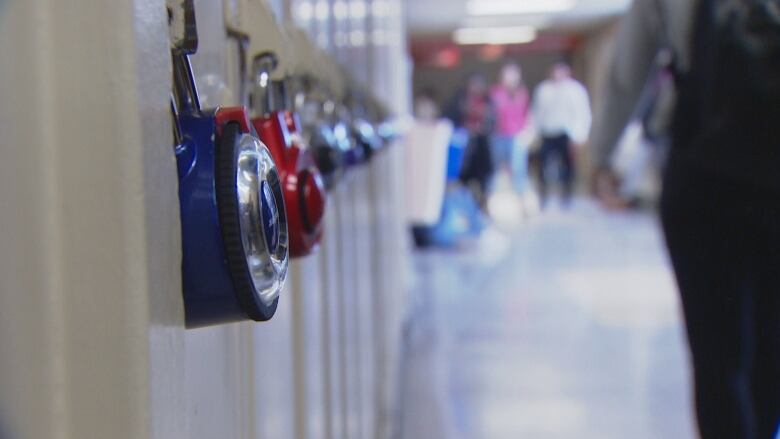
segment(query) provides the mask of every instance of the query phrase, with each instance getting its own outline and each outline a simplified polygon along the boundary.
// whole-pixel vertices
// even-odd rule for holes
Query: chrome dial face
[[[271,254],[275,253],[279,247],[280,221],[278,207],[275,201],[270,184],[266,181],[261,182],[261,193],[262,197],[261,204],[261,214],[265,240],[268,249]]]
[[[240,233],[246,259],[256,294],[264,304],[270,305],[277,299],[286,279],[288,264],[288,231],[284,203],[279,176],[272,158],[266,147],[256,138],[248,134],[242,134],[238,141],[236,183],[238,200]]]

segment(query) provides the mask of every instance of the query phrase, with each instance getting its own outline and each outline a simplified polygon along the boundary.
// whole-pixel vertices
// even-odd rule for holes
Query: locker
[[[404,285],[398,260],[403,260],[405,234],[395,189],[398,148],[389,148],[333,186],[333,208],[325,212],[325,240],[313,255],[292,263],[275,317],[266,323],[239,323],[185,330],[181,285],[181,236],[175,160],[171,150],[169,33],[164,0],[118,0],[102,7],[83,0],[69,2],[6,0],[0,3],[0,58],[19,61],[0,64],[0,102],[18,102],[16,109],[0,104],[0,125],[7,142],[16,145],[1,165],[0,201],[18,206],[0,232],[0,275],[5,289],[26,294],[0,294],[0,388],[0,431],[24,437],[211,438],[390,438],[395,404],[393,393]],[[228,38],[225,22],[242,19],[234,13],[242,1],[195,0],[200,44],[192,62],[203,106],[241,105],[239,55],[235,39]],[[366,46],[338,51],[340,59],[353,62],[356,78],[369,82],[386,74],[367,65],[379,58],[367,52],[389,53],[390,48]],[[273,2],[276,15],[287,26],[295,1]],[[368,86],[393,96],[402,95],[393,81],[384,80]],[[324,82],[336,82],[332,65],[318,71]],[[330,32],[337,28],[317,24],[317,31]],[[406,113],[405,105],[395,103],[398,114]],[[403,60],[400,45],[392,57]],[[90,136],[83,136],[84,126],[91,126]]]

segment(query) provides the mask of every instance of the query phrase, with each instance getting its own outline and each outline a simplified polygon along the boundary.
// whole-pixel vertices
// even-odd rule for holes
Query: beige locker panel
[[[326,215],[324,243],[315,255],[293,263],[276,317],[266,324],[242,323],[185,331],[181,293],[181,251],[176,170],[169,114],[171,67],[164,0],[116,0],[112,2],[41,0],[0,0],[0,59],[14,62],[0,62],[0,128],[4,158],[0,163],[0,205],[7,206],[0,234],[0,407],[0,437],[80,439],[105,438],[381,439],[391,437],[395,415],[399,334],[405,299],[406,234],[400,215],[398,147],[380,153],[370,165],[353,171],[331,194]],[[244,0],[195,0],[201,47],[192,60],[204,107],[240,103],[236,44],[226,38],[224,14]],[[404,94],[396,73],[404,68],[385,60],[388,71],[381,75],[370,64],[385,66],[370,51],[401,59],[389,45],[380,50],[367,44],[354,48],[340,47],[339,56],[363,71],[357,78],[383,78],[374,88],[394,98]],[[329,22],[308,25],[334,42],[334,31],[369,30],[366,24]],[[291,7],[292,1],[273,0],[276,16]]]
[[[338,213],[339,221],[339,271],[341,278],[339,296],[338,300],[340,305],[337,311],[339,322],[339,341],[341,345],[339,349],[341,370],[339,371],[341,388],[340,393],[342,407],[344,411],[342,419],[342,434],[345,439],[358,438],[359,414],[360,408],[357,403],[358,382],[355,378],[358,372],[357,367],[356,349],[357,329],[354,317],[355,313],[355,268],[356,258],[353,250],[355,241],[353,213],[354,206],[352,194],[355,189],[352,175],[348,175],[345,181],[341,182],[339,190],[340,206]]]
[[[295,421],[295,384],[292,334],[293,314],[291,286],[289,283],[283,292],[276,315],[270,321],[252,325],[254,363],[253,371],[246,378],[253,381],[254,397],[254,416],[252,420],[255,431],[255,437],[261,439],[281,439],[294,438],[296,430]]]
[[[341,244],[340,221],[340,209],[344,202],[341,192],[338,188],[329,194],[329,207],[325,219],[325,236],[322,246],[321,272],[323,280],[323,303],[324,307],[323,318],[323,359],[325,380],[324,384],[325,396],[325,422],[328,439],[344,438],[344,420],[345,414],[342,385],[342,349],[343,351],[340,311],[343,300],[340,267],[340,250]]]
[[[363,166],[355,174],[355,182],[353,194],[354,254],[356,258],[354,267],[355,271],[354,318],[356,327],[357,367],[358,373],[355,377],[358,389],[356,405],[360,408],[358,438],[373,438],[376,419],[376,394],[374,385],[376,378],[376,359],[374,348],[376,341],[373,310],[374,292],[373,279],[375,275],[373,262],[374,256],[375,236],[371,227],[372,215],[372,198],[370,180],[371,176],[369,166]]]
[[[384,438],[395,437],[396,422],[399,418],[398,410],[400,382],[401,327],[407,312],[409,287],[406,282],[411,268],[408,254],[410,245],[405,222],[398,213],[403,211],[404,202],[402,196],[403,166],[403,150],[397,141],[377,164],[378,176],[374,187],[376,215],[374,227],[381,227],[381,232],[374,232],[382,244],[376,245],[377,270],[374,280],[379,298],[376,310],[382,333],[378,336],[381,349],[378,355],[379,375],[377,382],[380,405],[379,409],[380,417],[378,424],[380,431],[377,437]]]
[[[178,213],[175,164],[171,150],[168,98],[170,69],[163,1],[4,0],[0,2],[0,146],[0,203],[3,207],[0,246],[0,436],[11,438],[94,438],[185,437],[182,403],[183,311],[180,296]]]
[[[344,277],[342,293],[344,305],[342,309],[343,352],[344,366],[342,372],[344,398],[346,410],[345,423],[345,438],[361,438],[360,426],[363,408],[360,403],[360,375],[361,369],[359,353],[360,328],[357,321],[358,307],[358,293],[357,288],[358,266],[360,255],[356,253],[357,242],[360,238],[356,230],[354,216],[355,208],[355,193],[361,189],[358,187],[360,170],[356,169],[349,175],[344,188],[344,196],[345,202],[341,211],[342,225],[341,272]]]
[[[204,439],[216,437],[246,437],[250,434],[247,420],[250,415],[252,391],[247,386],[246,378],[251,370],[248,366],[251,361],[251,329],[245,324],[232,324],[186,331],[185,339],[185,365],[187,437],[194,439]]]
[[[326,383],[325,346],[326,337],[324,329],[327,320],[325,314],[327,309],[324,297],[327,287],[326,280],[320,268],[327,256],[326,249],[320,248],[315,254],[296,261],[291,272],[291,294],[293,313],[293,329],[296,415],[296,437],[307,439],[322,439],[327,437]]]
[[[390,378],[394,365],[392,357],[389,352],[393,347],[393,332],[401,329],[393,327],[394,317],[388,298],[398,292],[392,290],[392,279],[395,274],[391,272],[394,256],[390,251],[391,242],[398,237],[392,235],[392,219],[393,207],[389,199],[388,175],[388,158],[390,151],[384,151],[370,166],[370,196],[372,200],[370,215],[372,216],[370,221],[374,242],[372,250],[372,293],[373,299],[371,315],[373,320],[374,336],[373,348],[376,368],[375,373],[376,381],[372,384],[375,393],[376,419],[375,431],[372,437],[378,439],[394,437],[394,421],[392,384]]]

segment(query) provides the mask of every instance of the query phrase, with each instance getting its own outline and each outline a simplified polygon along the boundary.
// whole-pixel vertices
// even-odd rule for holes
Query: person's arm
[[[545,86],[544,81],[534,89],[530,105],[530,110],[528,116],[531,127],[535,132],[540,133],[542,132],[541,127],[541,108],[542,90]]]
[[[590,132],[592,123],[592,116],[588,92],[581,84],[577,83],[574,89],[574,108],[576,116],[572,128],[572,140],[577,146],[581,146],[587,141],[589,132]]]
[[[591,138],[591,144],[594,149],[595,164],[600,169],[608,169],[612,154],[625,127],[632,116],[639,97],[647,80],[655,57],[662,45],[665,23],[658,2],[663,0],[635,0],[630,10],[621,24],[617,38],[617,45],[612,57],[604,96],[594,121],[594,127]]]

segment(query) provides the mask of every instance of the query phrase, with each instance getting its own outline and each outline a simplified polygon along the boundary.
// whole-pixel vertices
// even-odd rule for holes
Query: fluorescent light
[[[533,41],[536,37],[536,28],[525,26],[515,26],[513,27],[496,27],[474,28],[462,28],[455,31],[453,37],[455,42],[462,45],[475,44],[521,44]]]
[[[388,0],[375,0],[371,3],[371,7],[373,15],[377,17],[385,17],[389,15],[390,11],[390,6]]]
[[[467,4],[467,11],[469,15],[512,15],[533,14],[563,12],[572,9],[576,4],[576,0],[470,0]]]
[[[310,21],[314,14],[314,10],[312,4],[308,2],[304,2],[299,5],[298,10],[298,15],[301,21],[306,22]]]
[[[330,14],[329,7],[327,0],[319,0],[315,6],[315,16],[319,21],[323,21],[327,20]]]
[[[347,17],[349,12],[347,3],[342,0],[338,0],[333,3],[333,13],[334,17],[338,20],[342,20]]]
[[[481,28],[496,27],[519,26],[527,26],[539,29],[546,28],[552,23],[554,18],[552,14],[529,14],[520,16],[513,15],[495,16],[470,16],[465,18],[461,23],[459,27],[466,28]]]
[[[352,1],[349,5],[349,11],[351,18],[356,20],[360,20],[365,18],[367,14],[367,5],[362,1]]]

